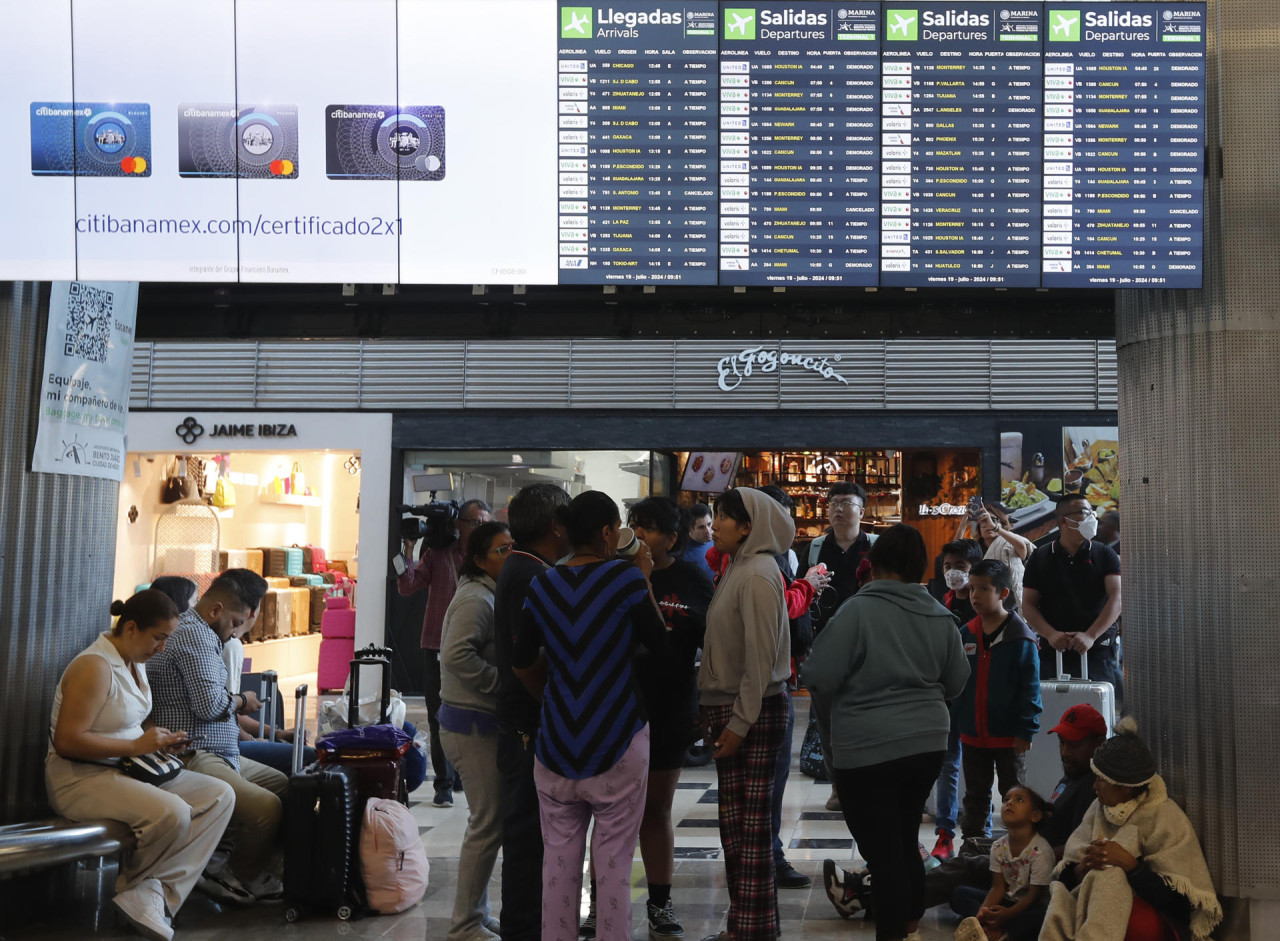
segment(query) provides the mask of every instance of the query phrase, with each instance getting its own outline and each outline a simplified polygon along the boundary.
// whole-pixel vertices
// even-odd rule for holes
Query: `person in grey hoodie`
[[[881,536],[869,553],[873,581],[844,603],[819,635],[802,670],[846,823],[871,871],[877,941],[919,939],[918,922],[924,911],[924,869],[918,850],[918,830],[926,798],[941,768],[950,724],[947,702],[961,694],[970,673],[959,633],[949,612],[930,596],[922,584],[928,564],[924,540],[914,528],[900,523]],[[824,878],[834,879],[835,863],[824,863]]]
[[[441,743],[449,764],[465,777],[469,816],[461,847],[453,915],[446,941],[498,941],[498,922],[490,916],[488,887],[502,839],[502,779],[497,766],[498,726],[496,717],[499,679],[494,638],[494,592],[496,582],[515,544],[506,523],[488,522],[476,526],[468,537],[458,586],[444,615],[441,634],[441,705],[438,711]]]
[[[757,489],[739,488],[725,492],[716,500],[713,534],[716,549],[730,558],[708,609],[699,678],[702,727],[715,749],[719,796],[719,820],[730,900],[726,932],[716,937],[733,941],[776,941],[780,932],[772,848],[772,791],[787,718],[787,703],[782,690],[790,675],[789,625],[782,577],[774,556],[789,550],[795,535],[794,521],[778,503]]]

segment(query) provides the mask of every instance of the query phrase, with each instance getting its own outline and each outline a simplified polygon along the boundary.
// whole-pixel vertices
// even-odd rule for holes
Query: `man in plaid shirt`
[[[490,520],[490,506],[482,500],[469,500],[462,504],[458,513],[456,539],[445,548],[423,548],[418,563],[409,565],[398,578],[397,587],[401,596],[409,596],[426,587],[428,593],[420,644],[424,652],[425,666],[424,679],[435,793],[434,807],[451,807],[456,776],[439,743],[439,729],[437,714],[441,703],[439,649],[444,616],[455,593],[468,539],[477,526]],[[412,563],[414,540],[405,539],[403,543],[403,556],[406,563]]]
[[[283,886],[267,868],[276,846],[288,776],[272,768],[240,756],[237,715],[255,712],[260,705],[255,692],[229,693],[227,671],[221,656],[223,643],[252,625],[268,586],[264,578],[246,569],[231,569],[218,576],[195,605],[180,616],[178,627],[161,651],[145,664],[153,701],[152,722],[160,727],[187,730],[197,747],[182,757],[186,768],[224,780],[234,789],[236,801],[228,832],[236,845],[227,863],[211,862],[197,886],[212,896],[239,904],[283,897]]]

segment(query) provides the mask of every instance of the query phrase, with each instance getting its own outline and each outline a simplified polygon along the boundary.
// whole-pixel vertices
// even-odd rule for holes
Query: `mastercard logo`
[[[276,176],[289,176],[294,172],[295,166],[292,160],[286,159],[276,159],[271,162],[269,166],[270,172]]]
[[[146,172],[148,164],[145,158],[141,157],[126,157],[121,160],[120,165],[122,172],[129,174],[141,174]]]

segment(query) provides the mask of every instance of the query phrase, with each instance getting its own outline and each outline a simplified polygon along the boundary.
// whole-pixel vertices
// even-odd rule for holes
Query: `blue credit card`
[[[185,103],[179,105],[178,116],[179,143],[178,172],[183,177],[264,179],[296,179],[298,175],[298,107],[290,104],[237,106],[231,103]]]
[[[33,176],[149,177],[152,169],[150,105],[146,103],[118,102],[31,102],[31,155]]]
[[[445,177],[445,109],[439,106],[352,105],[329,105],[326,110],[326,173],[330,179],[373,180],[437,181]]]

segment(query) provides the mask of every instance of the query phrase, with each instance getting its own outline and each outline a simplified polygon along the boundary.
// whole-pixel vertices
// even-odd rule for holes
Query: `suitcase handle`
[[[304,683],[298,686],[295,693],[296,707],[292,761],[292,769],[294,774],[299,774],[302,770],[305,741],[305,713],[308,685]]]
[[[348,707],[348,727],[355,728],[360,724],[358,715],[359,703],[360,667],[364,665],[381,667],[381,710],[375,724],[383,723],[388,719],[390,707],[390,689],[391,669],[389,660],[380,656],[361,656],[349,662],[351,685]]]
[[[277,741],[278,724],[275,707],[275,699],[278,686],[278,672],[268,670],[261,673],[259,696],[260,702],[258,740],[265,740],[265,730],[270,716],[272,729],[271,742]]]
[[[1065,673],[1063,652],[1055,648],[1057,671],[1057,680],[1064,681],[1072,678]],[[1085,681],[1089,680],[1088,664],[1086,655],[1080,655],[1081,671],[1081,679]]]

